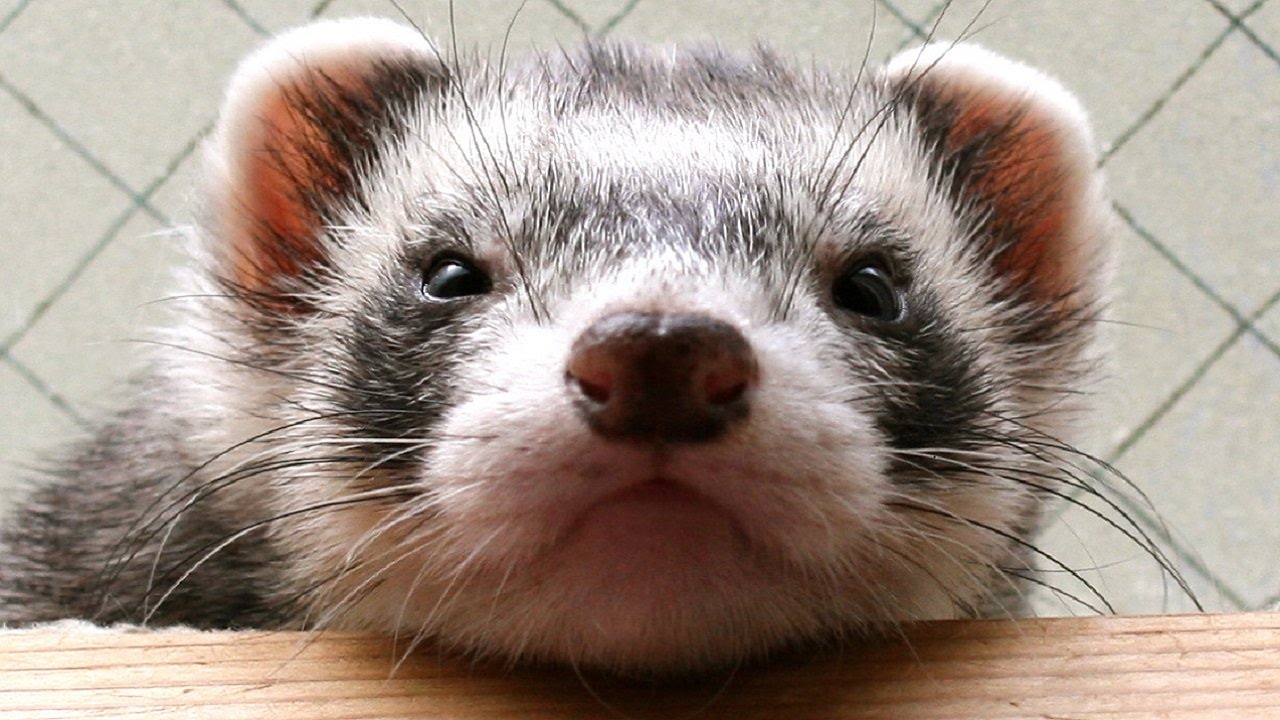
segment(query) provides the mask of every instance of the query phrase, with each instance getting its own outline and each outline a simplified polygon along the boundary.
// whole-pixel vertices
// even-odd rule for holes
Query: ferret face
[[[1047,78],[970,46],[912,50],[865,79],[797,73],[766,53],[740,59],[715,52],[593,48],[567,58],[540,57],[511,70],[445,65],[425,39],[382,21],[345,21],[296,30],[247,60],[234,82],[210,155],[203,283],[225,292],[224,305],[201,314],[202,337],[232,338],[237,369],[204,390],[236,413],[222,422],[224,444],[267,433],[240,454],[279,453],[281,470],[241,492],[270,509],[272,539],[290,560],[280,591],[307,625],[375,629],[515,659],[553,660],[639,672],[715,666],[798,643],[831,640],[915,619],[1014,611],[1021,577],[1035,563],[1026,546],[1044,498],[1061,490],[1052,450],[1087,363],[1105,218],[1086,129],[1074,101]]]

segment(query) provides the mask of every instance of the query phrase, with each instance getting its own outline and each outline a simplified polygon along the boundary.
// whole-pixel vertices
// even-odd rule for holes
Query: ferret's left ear
[[[894,98],[911,116],[938,185],[969,223],[1010,299],[1032,301],[1070,312],[1094,304],[1102,293],[1108,254],[1110,211],[1104,196],[1094,142],[1085,113],[1074,97],[1056,81],[1038,71],[972,45],[938,43],[899,53],[885,68]]]
[[[364,201],[361,180],[372,175],[408,130],[405,123],[422,106],[442,97],[450,80],[449,71],[431,43],[415,29],[381,19],[357,18],[313,23],[277,37],[244,60],[231,80],[216,131],[206,151],[207,214],[217,274],[251,296],[267,301],[274,310],[305,311],[304,291],[308,280],[323,272],[329,259],[328,229],[343,208],[359,208]]]

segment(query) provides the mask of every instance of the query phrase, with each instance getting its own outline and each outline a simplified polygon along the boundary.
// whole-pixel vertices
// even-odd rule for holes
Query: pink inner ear
[[[318,235],[320,218],[306,200],[306,193],[325,181],[318,176],[324,166],[320,161],[328,151],[303,113],[288,103],[293,92],[281,90],[268,97],[259,108],[255,131],[248,139],[237,205],[243,214],[241,228],[236,238],[235,280],[244,287],[257,291],[268,291],[281,276],[296,277],[308,267],[323,260]]]
[[[1078,159],[1067,157],[1068,148],[1054,120],[1043,115],[1045,111],[1010,97],[1000,97],[990,93],[970,93],[957,104],[959,112],[947,136],[947,154],[960,153],[973,143],[987,143],[961,191],[988,215],[984,225],[997,244],[994,269],[1017,287],[1026,288],[1034,299],[1048,303],[1067,302],[1078,284],[1080,264],[1076,222],[1080,192],[1084,190]]]

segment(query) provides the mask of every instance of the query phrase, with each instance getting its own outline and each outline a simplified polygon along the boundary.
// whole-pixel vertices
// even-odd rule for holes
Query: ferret
[[[967,43],[932,43],[902,52],[878,69],[821,70],[770,53],[598,43],[502,65],[446,56],[418,30],[384,19],[348,19],[313,23],[269,41],[236,70],[205,153],[190,238],[193,260],[180,274],[173,321],[131,387],[132,401],[20,499],[0,542],[0,622],[15,626],[68,618],[158,626],[364,630],[505,662],[560,663],[621,673],[691,672],[861,638],[920,619],[1019,615],[1040,560],[1032,540],[1050,501],[1074,488],[1066,441],[1097,363],[1096,324],[1106,298],[1110,218],[1087,117],[1071,94],[1045,74]]]

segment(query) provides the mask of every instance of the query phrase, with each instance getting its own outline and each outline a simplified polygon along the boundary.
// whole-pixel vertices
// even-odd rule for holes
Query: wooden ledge
[[[885,643],[810,662],[743,671],[735,676],[675,687],[591,679],[589,688],[571,673],[542,670],[500,671],[420,653],[391,673],[395,655],[386,639],[346,634],[81,631],[0,631],[0,719],[99,718],[232,718],[286,720],[298,718],[463,719],[689,718],[748,720],[1006,718],[1280,718],[1280,613],[928,623],[912,629],[905,642]]]

